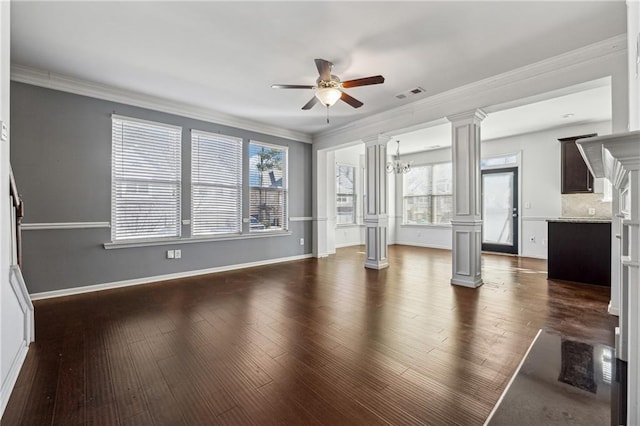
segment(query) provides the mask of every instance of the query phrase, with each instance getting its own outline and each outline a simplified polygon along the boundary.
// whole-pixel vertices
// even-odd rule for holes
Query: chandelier
[[[412,162],[402,162],[400,157],[399,146],[400,141],[397,139],[397,146],[396,159],[387,163],[386,170],[387,168],[387,173],[391,173],[402,174],[407,173],[411,170],[411,166]]]

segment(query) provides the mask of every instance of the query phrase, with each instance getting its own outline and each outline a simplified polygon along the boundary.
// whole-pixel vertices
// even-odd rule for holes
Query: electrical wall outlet
[[[299,243],[302,247],[304,244],[304,238],[300,238]]]
[[[166,258],[169,259],[174,259],[175,257],[175,251],[173,250],[167,250],[166,254]]]
[[[588,215],[590,216],[594,216],[596,212],[595,208],[589,208],[588,211]]]
[[[181,249],[180,251],[179,249],[174,251],[175,257],[175,259],[180,259],[182,257],[181,254]]]

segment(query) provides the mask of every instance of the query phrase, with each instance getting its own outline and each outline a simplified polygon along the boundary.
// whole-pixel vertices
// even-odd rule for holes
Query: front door
[[[482,235],[482,250],[487,251],[518,254],[518,167],[482,170],[482,216],[483,220]]]

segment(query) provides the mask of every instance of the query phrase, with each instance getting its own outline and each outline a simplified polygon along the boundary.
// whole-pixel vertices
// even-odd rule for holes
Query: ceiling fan
[[[384,82],[384,77],[380,75],[350,80],[342,82],[336,75],[331,74],[333,63],[323,59],[315,59],[315,61],[319,74],[315,85],[302,85],[274,84],[270,87],[277,89],[316,89],[315,96],[301,108],[304,110],[309,110],[319,101],[328,108],[333,105],[340,99],[354,108],[358,108],[362,106],[362,102],[347,94],[343,89],[369,85],[380,84]]]

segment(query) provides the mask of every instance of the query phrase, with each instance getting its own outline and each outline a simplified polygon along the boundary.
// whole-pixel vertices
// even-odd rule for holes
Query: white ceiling
[[[481,123],[481,138],[485,141],[560,127],[612,120],[610,78],[604,78],[570,87],[554,92],[541,94],[531,99],[521,99],[518,104],[501,110],[502,106],[495,106],[493,110],[488,111],[488,116]],[[395,140],[400,140],[400,155],[451,146],[451,125],[445,118],[436,122],[428,123],[423,128],[393,135],[388,145],[388,154],[395,154],[397,147]]]
[[[613,1],[525,2],[383,2],[345,2],[341,1],[297,2],[12,2],[11,63],[172,100],[289,130],[313,135],[410,102],[539,61],[626,32],[626,6],[624,0]],[[364,107],[354,109],[341,102],[330,109],[331,125],[325,122],[326,111],[319,104],[308,112],[300,109],[314,94],[310,90],[271,90],[272,83],[314,84],[317,74],[313,58],[322,58],[335,62],[334,73],[344,80],[380,74],[387,78],[383,85],[348,89],[348,93],[364,102]],[[426,92],[400,101],[394,96],[419,86]]]

